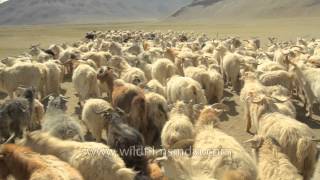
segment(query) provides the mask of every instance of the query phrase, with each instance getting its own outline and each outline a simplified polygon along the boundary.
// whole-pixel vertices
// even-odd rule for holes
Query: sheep
[[[105,120],[103,116],[100,114],[106,111],[111,110],[113,109],[112,105],[108,102],[104,100],[100,99],[88,99],[84,105],[82,112],[81,118],[82,120],[85,124],[88,129],[96,140],[97,142],[101,142],[102,138],[102,133],[103,129],[108,129],[108,126],[109,122]]]
[[[299,173],[294,165],[292,165],[287,156],[281,152],[280,144],[272,137],[268,137],[256,136],[252,139],[245,142],[250,143],[256,154],[258,163],[259,179],[264,180],[268,180],[272,179],[277,180],[286,180],[284,179],[291,180],[291,179],[302,180],[303,178]]]
[[[275,62],[269,61],[265,61],[267,62],[264,62],[261,64],[257,66],[257,70],[255,71],[259,72],[274,71],[278,70],[282,70],[286,71],[286,68],[283,66]]]
[[[185,102],[188,102],[193,101],[194,104],[198,104],[202,103],[203,104],[207,104],[207,99],[206,99],[204,91],[202,89],[200,84],[196,81],[191,78],[178,76],[174,76],[172,77],[171,77],[167,84],[166,90],[168,103],[170,104],[174,103],[179,100],[181,100]]]
[[[144,84],[148,81],[147,80],[143,71],[138,68],[132,67],[130,68],[129,68],[123,71],[120,77],[120,78],[124,80],[125,82],[134,84],[135,85]]]
[[[65,113],[66,109],[66,104],[68,101],[66,97],[60,95],[56,97],[52,96],[48,96],[47,109],[47,110],[44,116],[42,125],[41,129],[43,132],[47,132],[51,135],[55,137],[59,138],[63,140],[70,140],[83,141],[84,138],[83,135],[82,129],[79,123],[79,122]]]
[[[6,66],[10,67],[14,65],[14,64],[21,63],[31,63],[32,58],[28,56],[26,57],[8,57],[0,60],[2,66]]]
[[[121,56],[122,54],[122,47],[120,43],[115,42],[111,42],[109,48],[109,52],[113,55]]]
[[[31,115],[31,121],[29,122],[28,129],[29,130],[31,131],[39,129],[41,126],[42,120],[44,116],[45,112],[45,110],[43,105],[37,98],[36,100],[34,96],[35,94],[35,90],[33,87],[27,88],[21,88],[20,86],[16,92],[16,93],[18,97],[27,98],[29,102],[31,110],[30,109]]]
[[[168,180],[167,176],[166,178],[165,176],[158,164],[159,163],[153,162],[151,163],[149,163],[148,166],[149,171],[149,175],[152,180]]]
[[[102,67],[100,66],[105,66],[107,65],[107,61],[109,61],[111,59],[112,55],[110,53],[106,52],[87,52],[82,55],[81,59],[86,60],[90,59],[94,61],[98,68]]]
[[[97,80],[97,73],[93,68],[88,65],[82,64],[80,64],[74,71],[73,75],[72,76],[72,82],[79,97],[79,102],[80,106],[82,106],[82,102],[88,99],[88,98],[92,98],[99,97],[100,95],[100,91]]]
[[[219,102],[223,96],[223,92],[224,84],[222,76],[216,71],[213,70],[209,72],[202,69],[198,67],[189,67],[185,69],[185,73],[184,73],[186,77],[189,77],[197,81],[202,85],[202,89],[204,89],[205,95],[209,103]]]
[[[31,86],[36,88],[36,90],[40,90],[41,77],[41,73],[38,67],[30,63],[21,63],[19,64],[15,64],[14,66],[10,67],[0,68],[0,91],[2,91],[9,94],[9,96],[11,99],[14,97],[14,93],[17,89],[19,86],[31,87]]]
[[[73,118],[65,114],[58,113],[59,111],[56,113],[48,113],[45,115],[41,130],[44,132],[48,132],[51,135],[60,139],[64,140],[68,140],[83,141],[84,139],[81,127],[79,123]]]
[[[311,129],[307,125],[296,120],[290,117],[283,114],[279,113],[276,106],[272,101],[272,99],[262,94],[258,94],[252,93],[246,98],[251,102],[250,107],[251,118],[256,129],[257,129],[258,135],[265,136],[271,136],[275,138],[279,143],[281,147],[281,152],[287,155],[290,161],[298,170],[300,174],[302,174],[304,179],[310,179],[315,169],[317,151],[316,144],[312,140],[315,136]]]
[[[240,57],[235,54],[227,51],[226,47],[219,45],[216,49],[221,60],[220,65],[221,70],[221,74],[226,77],[225,81],[228,83],[230,80],[234,91],[236,91],[237,90],[239,74],[240,74]]]
[[[168,112],[169,110],[168,105],[166,99],[162,96],[155,93],[149,92],[151,93],[146,93],[145,98],[146,96],[146,103],[148,111],[147,112],[147,120],[149,123],[148,132],[148,136],[145,140],[147,145],[153,145],[158,142],[162,129],[164,125],[168,119]]]
[[[48,54],[38,47],[41,45],[33,45],[30,48],[30,52],[28,53],[32,56],[36,57],[36,59],[37,61],[42,63],[43,62],[48,61],[52,56]]]
[[[139,68],[140,69],[144,72],[145,75],[147,80],[149,81],[152,80],[152,76],[151,74],[152,68],[152,64],[148,64],[151,63],[151,59],[149,63],[148,61],[148,58],[150,58],[145,56],[148,56],[143,54],[143,52],[140,56],[139,54],[137,61],[136,59],[135,67]]]
[[[274,102],[277,107],[279,112],[288,116],[293,117],[291,118],[296,118],[297,114],[296,109],[293,103],[290,99],[290,95],[289,90],[279,85],[275,85],[277,86],[268,86],[267,89],[268,93],[269,91],[270,96],[274,98],[275,100],[280,98],[285,98],[288,100],[284,102],[283,102],[276,101]]]
[[[146,85],[147,89],[151,91],[152,92],[156,93],[163,96],[164,97],[166,97],[165,87],[157,80],[153,79],[149,81]]]
[[[59,111],[59,113],[63,113],[67,111],[67,107],[66,103],[68,102],[69,97],[66,97],[62,95],[56,96],[52,96],[50,95],[42,99],[42,103],[45,109],[46,113],[57,113],[55,112]]]
[[[194,137],[194,128],[192,122],[189,117],[191,116],[190,113],[190,107],[186,104],[180,101],[179,101],[174,104],[174,105],[173,109],[171,111],[169,116],[169,120],[164,124],[161,134],[161,142],[162,146],[166,149],[174,149],[176,145],[180,142],[184,140],[193,139]]]
[[[176,74],[178,74],[182,76],[184,76],[184,69],[191,66],[197,67],[199,64],[199,60],[198,62],[199,57],[200,56],[196,54],[191,51],[191,49],[187,48],[183,48],[179,54],[177,56],[177,60],[176,58],[175,64],[177,68],[176,69]]]
[[[61,69],[58,64],[54,63],[55,62],[48,61],[43,64],[47,67],[47,71],[48,69],[46,76],[47,74],[46,83],[46,93],[45,95],[53,94],[55,95],[59,95],[60,93],[60,89],[61,89],[60,85],[62,77],[61,78],[62,73]]]
[[[138,130],[143,134],[145,138],[148,136],[146,131],[147,131],[148,124],[147,117],[147,108],[146,103],[145,96],[143,92],[139,87],[129,84],[124,84],[126,85],[119,86],[113,90],[112,97],[112,103],[113,107],[118,107],[124,110],[129,115],[128,120],[128,124],[132,126]]]
[[[277,70],[275,71],[265,72],[259,76],[259,80],[263,85],[268,86],[280,85],[288,89],[288,90],[292,90],[293,86],[293,82],[295,77],[293,74],[289,73],[286,71],[281,70]]]
[[[302,66],[300,66],[290,61],[289,62],[292,66],[293,67],[289,70],[295,73],[298,83],[298,87],[301,88],[305,96],[305,101],[307,110],[307,114],[305,114],[309,117],[312,117],[313,111],[313,106],[314,102],[320,103],[320,95],[319,90],[320,86],[318,85],[319,79],[320,78],[316,75],[320,72],[318,68],[309,68]]]
[[[222,75],[217,71],[217,70],[213,69],[209,71],[210,81],[211,83],[209,87],[211,93],[210,94],[208,98],[209,103],[216,102],[220,102],[222,99],[224,92],[224,84]]]
[[[36,152],[43,154],[48,154],[57,156],[60,159],[68,163],[79,171],[85,179],[90,179],[103,180],[107,179],[122,180],[132,180],[137,173],[131,169],[125,167],[125,163],[123,161],[116,152],[106,145],[98,143],[92,142],[88,142],[64,141],[56,138],[44,133],[33,132],[28,134],[27,134],[25,138],[19,143],[31,148]]]
[[[185,155],[180,155],[182,154],[180,150],[174,150],[167,156],[169,157],[159,158],[155,159],[161,164],[164,171],[165,176],[169,179],[182,180],[187,180],[185,179],[192,180],[199,180],[197,179],[206,180],[216,180],[216,179],[209,175],[200,167],[192,162],[192,159]],[[175,154],[179,154],[175,156],[174,157]],[[172,154],[174,155],[169,155]],[[208,172],[210,171],[209,169]]]
[[[72,61],[72,60],[76,59],[80,59],[80,52],[77,50],[73,48],[68,46],[64,48],[62,46],[56,45],[52,45],[49,47],[49,51],[50,50],[55,54],[54,59],[58,59],[64,66],[66,69],[67,73],[71,74],[73,72]]]
[[[148,135],[146,131],[148,126],[147,115],[147,109],[145,97],[144,93],[141,88],[129,83],[124,83],[114,80],[113,69],[108,67],[100,70],[98,75],[99,81],[107,83],[110,88],[112,95],[112,104],[113,108],[118,107],[124,110],[128,115],[127,119],[127,123],[138,130],[143,134],[146,139]]]
[[[30,130],[35,130],[39,129],[40,125],[41,126],[43,118],[45,114],[45,110],[43,105],[39,100],[35,99],[34,100],[32,108],[31,121],[29,127]]]
[[[47,66],[43,63],[33,62],[33,65],[37,67],[40,71],[41,75],[39,87],[38,89],[40,92],[41,97],[43,97],[49,94],[47,92],[48,86],[47,88],[48,84],[48,74],[49,70]]]
[[[198,67],[196,67],[190,66],[192,67],[185,68],[184,72],[185,76],[193,79],[200,83],[202,87],[205,91],[206,96],[208,99],[208,94],[209,92],[207,90],[209,87],[210,80],[208,72],[207,72],[202,69]]]
[[[80,173],[68,164],[60,160],[54,156],[48,155],[41,155],[37,153],[33,152],[28,148],[11,144],[6,144],[1,146],[0,153],[0,167],[1,169],[0,178],[6,179],[9,174],[11,174],[18,180],[23,180],[27,179],[34,180],[40,179],[45,180],[83,180],[83,179]]]
[[[16,137],[20,137],[21,138],[23,134],[27,129],[29,126],[30,128],[32,113],[32,108],[34,99],[34,95],[33,92],[29,90],[25,92],[24,97],[19,97],[15,99],[6,101],[1,105],[0,110],[0,122],[1,120],[0,127],[1,131],[0,132],[0,142],[2,142],[4,137],[5,138],[5,142],[9,142],[14,141]]]
[[[285,67],[286,70],[288,70],[288,66],[287,59],[290,54],[291,54],[293,53],[289,50],[283,51],[285,50],[279,49],[274,52],[274,57],[273,61],[276,62],[282,66]]]
[[[226,77],[226,82],[228,83],[230,79],[234,92],[235,91],[236,91],[238,87],[238,81],[240,73],[240,62],[238,57],[232,54],[228,54],[224,56],[222,62],[223,72],[225,73]]]
[[[135,129],[131,127],[124,123],[126,118],[124,112],[119,109],[115,111],[110,110],[104,113],[104,117],[110,120],[110,124],[108,130],[107,136],[108,140],[107,140],[109,147],[116,150],[120,156],[124,161],[127,167],[132,168],[138,172],[136,179],[140,179],[137,177],[144,177],[149,175],[148,168],[148,162],[146,157],[144,151],[145,144],[143,136]]]
[[[195,126],[196,131],[196,135],[194,139],[192,161],[197,166],[201,167],[205,169],[211,169],[207,172],[211,178],[222,179],[228,177],[231,179],[256,179],[257,173],[255,162],[253,160],[243,147],[232,137],[226,134],[219,129],[219,116],[223,111],[228,110],[227,106],[219,104],[215,104],[211,106],[206,106],[201,112]],[[203,152],[204,149],[211,150],[209,149],[220,150],[216,156],[212,156],[197,154]]]
[[[175,74],[176,74],[176,68],[172,61],[168,60],[170,59],[163,58],[158,60],[152,64],[152,72],[151,70],[152,79],[156,79],[157,80],[164,86],[166,85],[167,80]]]
[[[240,101],[243,103],[244,107],[244,118],[246,121],[246,132],[251,133],[250,130],[252,123],[251,116],[249,110],[249,104],[246,100],[246,99],[248,96],[248,94],[254,92],[259,93],[259,92],[263,93],[267,93],[266,90],[266,88],[259,82],[254,74],[250,72],[246,72],[242,78],[244,81],[244,85],[240,93]]]

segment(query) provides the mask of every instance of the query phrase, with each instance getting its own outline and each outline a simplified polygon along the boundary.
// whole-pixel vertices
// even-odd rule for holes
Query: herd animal
[[[320,103],[320,57],[320,40],[309,40],[298,38],[296,42],[280,42],[275,38],[269,38],[270,44],[263,45],[259,39],[242,39],[234,37],[228,37],[221,39],[211,39],[207,36],[183,32],[153,32],[110,30],[88,32],[83,39],[72,44],[53,44],[47,48],[42,48],[38,45],[31,45],[30,52],[0,60],[0,91],[9,95],[0,102],[0,179],[85,180],[257,180],[311,180],[315,173],[319,156],[319,136],[303,121],[317,121],[312,119],[318,112],[315,105]],[[242,132],[252,136],[242,143],[228,133],[234,129],[224,129],[220,123],[236,113],[233,101],[237,96],[241,97],[238,105],[244,109],[243,116],[237,123],[246,124]],[[64,97],[65,91],[79,99],[75,114],[70,114],[70,97]],[[62,84],[69,80],[74,88],[64,90]]]

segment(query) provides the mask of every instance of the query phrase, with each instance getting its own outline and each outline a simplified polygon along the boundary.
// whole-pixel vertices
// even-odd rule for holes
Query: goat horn
[[[163,156],[165,157],[160,157],[155,159],[156,163],[157,162],[167,161],[168,159],[168,157]]]
[[[290,49],[296,47],[300,49],[301,50],[303,50],[303,48],[299,46],[291,46]]]
[[[216,109],[221,109],[225,111],[229,111],[230,109],[227,105],[220,103],[216,103],[212,105],[211,104],[211,108]]]
[[[102,109],[104,110],[98,110],[94,112],[97,114],[102,114],[109,111],[111,109]]]
[[[62,98],[66,100],[66,99],[70,99],[70,97],[65,97],[67,96],[60,95]]]
[[[10,134],[12,135],[2,144],[7,144],[15,137],[15,133]]]
[[[182,149],[189,145],[191,145],[195,142],[194,141],[193,139],[183,139],[185,140],[181,140],[172,145],[171,149]]]
[[[279,96],[273,96],[273,98],[281,102],[285,102],[289,100],[291,97]]]
[[[41,101],[43,101],[51,96],[53,96],[53,93],[50,94],[42,98]]]

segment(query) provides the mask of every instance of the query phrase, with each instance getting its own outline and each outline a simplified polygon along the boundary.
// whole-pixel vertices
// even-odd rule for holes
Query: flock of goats
[[[271,44],[262,48],[259,39],[242,40],[238,38],[210,39],[205,35],[199,35],[169,31],[165,33],[153,32],[111,30],[106,32],[96,31],[88,32],[84,39],[71,45],[52,45],[47,49],[42,49],[37,45],[31,46],[30,52],[14,57],[9,57],[0,61],[0,90],[8,94],[7,99],[2,101],[0,111],[0,179],[35,180],[157,180],[281,180],[310,180],[314,174],[319,153],[318,139],[310,127],[296,119],[298,114],[292,100],[301,102],[306,110],[306,116],[312,117],[315,104],[320,103],[320,40],[315,39],[308,41],[300,38],[295,42],[279,42],[274,38],[269,38]],[[220,115],[231,109],[224,102],[229,100],[223,93],[227,89],[240,95],[241,106],[245,109],[243,120],[246,124],[246,132],[252,134],[252,138],[245,142],[254,150],[250,154],[237,140],[219,127]],[[61,84],[71,77],[79,102],[79,119],[67,114],[68,97],[63,96]]]

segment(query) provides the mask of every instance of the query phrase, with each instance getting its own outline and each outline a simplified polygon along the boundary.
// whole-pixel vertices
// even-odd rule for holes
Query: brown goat
[[[168,180],[167,176],[166,178],[160,167],[157,163],[153,163],[151,161],[148,165],[149,173],[151,180]]]
[[[147,116],[147,108],[146,101],[144,93],[142,89],[134,85],[125,83],[126,84],[116,84],[115,82],[112,68],[108,67],[100,69],[98,75],[98,79],[102,82],[106,83],[110,89],[110,93],[112,94],[112,103],[113,107],[117,107],[122,109],[128,114],[127,123],[138,130],[143,134],[146,139],[147,137],[147,129],[148,125]]]
[[[16,180],[27,180],[25,179],[34,180],[83,180],[83,179],[79,172],[71,167],[70,165],[60,160],[54,156],[48,155],[41,155],[32,151],[28,148],[12,144],[6,144],[1,146],[0,153],[0,179],[6,179],[10,174],[14,176]]]

